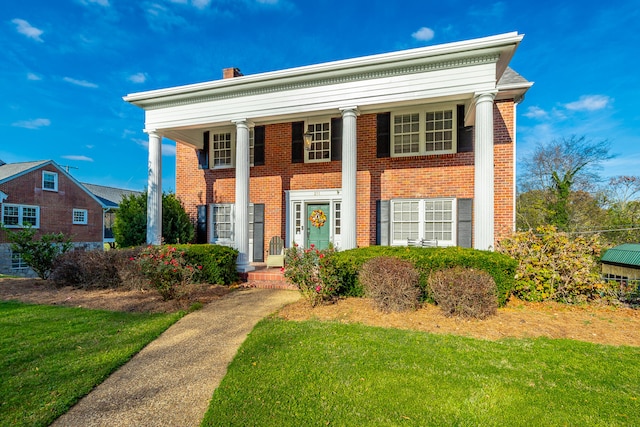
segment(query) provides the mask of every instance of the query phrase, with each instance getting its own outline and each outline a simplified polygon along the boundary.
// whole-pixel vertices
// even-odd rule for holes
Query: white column
[[[154,131],[147,131],[149,138],[149,145],[148,150],[149,154],[148,163],[147,227],[147,244],[157,245],[161,244],[162,238],[162,158],[161,154],[162,136]]]
[[[493,104],[495,92],[476,94],[475,144],[474,207],[474,248],[485,250],[494,249],[494,171]]]
[[[341,249],[345,250],[352,249],[357,247],[357,217],[356,204],[357,196],[356,187],[357,165],[357,107],[348,107],[346,108],[341,108],[343,120],[342,147],[342,200],[341,210],[342,219]]]
[[[240,272],[247,272],[255,269],[249,263],[249,183],[250,177],[249,126],[246,119],[240,120],[234,120],[236,127],[236,136],[235,195],[235,240],[236,248],[239,252],[237,263],[237,270]]]

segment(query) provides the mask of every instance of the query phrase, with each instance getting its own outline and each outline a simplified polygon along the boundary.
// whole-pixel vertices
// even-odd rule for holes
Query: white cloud
[[[14,122],[11,126],[24,128],[29,129],[37,129],[51,125],[51,120],[44,118],[39,118],[31,120],[24,121]]]
[[[147,77],[146,73],[139,72],[139,73],[134,74],[129,76],[128,79],[130,81],[134,83],[143,83],[145,82]]]
[[[430,28],[426,27],[422,27],[417,31],[412,34],[412,37],[417,40],[422,41],[429,41],[433,39],[435,34],[433,30]]]
[[[34,73],[28,73],[27,76],[27,80],[36,81],[42,80],[42,78],[38,75]]]
[[[62,158],[69,160],[80,161],[93,162],[95,161],[91,158],[86,156],[80,155],[63,155]]]
[[[605,108],[610,105],[613,100],[609,97],[605,95],[582,95],[578,101],[571,102],[564,105],[566,109],[573,111],[594,111],[599,110]]]
[[[84,5],[97,4],[104,7],[109,7],[110,5],[109,0],[81,0],[80,2]]]
[[[278,4],[278,0],[257,0],[257,3],[263,4],[267,4],[272,5]]]
[[[43,42],[43,40],[39,37],[43,34],[43,30],[37,29],[39,28],[34,27],[25,20],[17,18],[10,21],[16,25],[16,28],[19,33],[39,42]]]
[[[536,106],[532,106],[528,107],[527,112],[523,114],[525,117],[537,119],[543,119],[548,117],[548,113],[544,110]]]
[[[146,18],[151,29],[158,31],[165,31],[170,29],[173,27],[180,27],[188,24],[188,22],[182,17],[176,14],[170,9],[158,3],[145,2],[143,6],[146,13]],[[182,1],[182,3],[186,3],[186,1]]]
[[[96,88],[99,86],[96,84],[92,83],[85,80],[79,80],[68,77],[64,77],[63,80],[66,82],[79,86],[89,88]]]
[[[212,0],[192,0],[191,2],[194,7],[198,9],[202,10],[208,7],[211,1]]]

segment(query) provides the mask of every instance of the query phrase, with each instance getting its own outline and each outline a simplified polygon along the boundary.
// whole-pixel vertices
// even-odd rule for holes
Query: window
[[[11,269],[14,270],[20,270],[29,268],[28,264],[26,263],[22,257],[21,253],[19,252],[12,251],[11,254]]]
[[[255,135],[254,128],[251,128],[249,134],[249,150],[250,162],[250,166],[254,166],[255,150]]]
[[[234,237],[233,234],[234,229],[233,228],[234,221],[233,214],[233,204],[213,204],[211,207],[211,220],[212,240],[215,242],[221,242],[232,243]]]
[[[297,234],[302,234],[303,227],[302,218],[302,207],[301,203],[295,203],[294,206],[294,234],[299,235]]]
[[[455,152],[455,137],[456,109],[447,107],[435,108],[431,107],[427,109],[397,112],[392,114],[392,124],[391,155],[397,157],[415,155],[421,155],[451,153]]]
[[[335,235],[340,235],[341,233],[341,203],[337,201],[334,205],[334,231]]]
[[[211,131],[211,151],[212,167],[216,168],[233,167],[234,163],[234,132],[229,131],[225,132],[215,132]]]
[[[305,151],[306,161],[309,162],[329,162],[331,159],[331,140],[330,121],[319,123],[307,123],[307,132],[312,135],[312,140],[310,149]]]
[[[408,239],[414,239],[437,240],[439,246],[455,245],[456,241],[455,230],[455,220],[456,216],[454,199],[419,199],[415,200],[391,200],[391,228],[392,244],[399,245],[406,245]]]
[[[58,191],[58,174],[54,172],[43,171],[42,180],[42,186],[43,190],[52,191]]]
[[[73,209],[73,224],[81,224],[86,225],[87,223],[88,211],[85,209]]]
[[[30,225],[35,228],[39,228],[39,206],[34,206],[22,205],[4,204],[2,212],[2,223],[9,228],[20,228],[26,225]]]

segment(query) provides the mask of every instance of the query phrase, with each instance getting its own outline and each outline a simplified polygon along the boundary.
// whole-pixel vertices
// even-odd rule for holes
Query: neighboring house
[[[57,164],[50,160],[39,161],[5,164],[0,161],[0,221],[6,228],[18,230],[28,224],[38,231],[37,235],[52,233],[62,233],[70,238],[75,246],[87,249],[103,248],[103,203]],[[0,273],[27,276],[34,276],[33,272],[24,262],[19,254],[12,251],[5,232],[0,231]]]
[[[101,201],[104,207],[104,219],[103,223],[104,229],[103,235],[105,243],[109,244],[112,248],[115,244],[115,238],[113,232],[113,226],[116,214],[120,203],[125,197],[136,196],[143,194],[142,192],[92,184],[86,183],[81,183],[85,187]]]
[[[490,37],[244,76],[235,68],[226,69],[221,80],[132,94],[123,99],[145,110],[145,130],[149,135],[149,192],[147,242],[157,244],[161,241],[161,141],[164,136],[176,141],[176,194],[197,223],[200,241],[233,245],[239,250],[238,271],[251,271],[249,262],[262,260],[271,236],[280,236],[288,243],[322,248],[332,244],[341,249],[373,245],[406,245],[409,239],[437,240],[438,244],[491,249],[501,237],[513,231],[515,222],[515,151],[516,107],[532,84],[507,66],[523,36],[514,32]]]
[[[640,281],[640,244],[623,244],[607,250],[601,258],[602,266],[602,272],[603,278],[620,282],[627,282],[630,280],[636,280]]]

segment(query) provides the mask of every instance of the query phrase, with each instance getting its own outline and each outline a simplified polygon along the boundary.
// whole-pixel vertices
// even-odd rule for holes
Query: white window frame
[[[311,150],[304,149],[305,163],[323,163],[331,161],[331,117],[326,117],[324,118],[320,118],[305,122],[305,132],[312,132],[313,138],[311,145]],[[328,157],[319,159],[310,159],[310,154],[313,152],[326,152],[328,153]],[[318,133],[324,133],[324,132],[328,133],[328,139],[324,139],[319,142],[316,139],[315,135]],[[323,149],[314,151],[313,149],[318,143],[328,144],[328,149]],[[317,125],[323,126],[327,124],[327,131],[321,130],[314,130]],[[314,127],[313,131],[310,127]]]
[[[30,268],[28,264],[25,262],[23,257],[22,256],[21,252],[13,251],[11,251],[11,270],[14,271],[20,271],[25,270]]]
[[[236,129],[232,127],[226,127],[224,128],[218,128],[209,130],[209,165],[210,169],[222,169],[235,168],[236,137]],[[216,150],[214,150],[214,135],[220,135],[223,134],[230,134],[230,163],[220,165],[216,165]]]
[[[252,125],[249,130],[249,151],[250,163],[250,167],[254,167],[255,147],[255,137],[254,128]]]
[[[3,225],[7,228],[24,228],[24,213],[25,209],[35,209],[35,224],[32,224],[32,228],[40,228],[40,207],[32,205],[23,205],[4,203],[3,205],[2,203],[1,221]],[[18,212],[18,224],[7,224],[5,218],[5,208],[8,207],[17,208]]]
[[[448,154],[457,152],[457,106],[454,104],[431,104],[429,105],[392,111],[391,116],[391,128],[390,147],[391,157],[425,156],[430,155]],[[427,140],[427,126],[426,121],[427,113],[442,111],[448,111],[452,112],[452,126],[451,130],[452,134],[452,149],[429,151],[426,150]],[[418,114],[418,152],[395,153],[395,121],[396,116],[408,115],[409,114]]]
[[[75,209],[74,207],[72,214],[72,220],[73,224],[82,225],[87,225],[88,223],[88,210],[86,209]]]
[[[58,173],[49,171],[42,171],[42,188],[44,191],[48,191],[57,192],[58,190]],[[51,181],[52,180],[47,180],[47,177],[51,177],[52,179],[53,184],[53,188],[49,188],[45,186],[45,183],[50,183]]]
[[[457,203],[455,198],[426,198],[422,199],[392,199],[391,202],[389,217],[390,223],[390,238],[392,246],[406,246],[408,242],[406,238],[396,239],[395,234],[396,221],[394,217],[396,204],[406,202],[418,202],[418,215],[417,219],[418,227],[418,233],[417,240],[423,239],[432,240],[431,237],[426,235],[426,206],[427,202],[437,202],[439,201],[451,203],[451,240],[438,239],[438,246],[455,246],[457,241],[457,227],[458,223],[457,216]],[[446,221],[445,219],[438,222]]]
[[[233,246],[235,243],[235,204],[224,203],[209,204],[209,218],[210,242],[227,246]],[[216,222],[213,220],[217,218],[217,213],[215,213],[217,209],[229,209],[229,217],[230,235],[221,237],[216,235]]]

